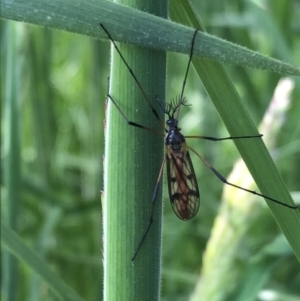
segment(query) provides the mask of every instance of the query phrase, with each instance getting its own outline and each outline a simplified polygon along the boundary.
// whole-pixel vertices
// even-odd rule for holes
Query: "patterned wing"
[[[180,219],[184,220],[188,220],[194,217],[197,213],[199,208],[200,202],[200,195],[196,178],[194,170],[190,156],[187,150],[179,152],[175,152],[170,148],[168,148],[167,153],[167,165],[168,187],[170,201],[173,209],[175,213]]]

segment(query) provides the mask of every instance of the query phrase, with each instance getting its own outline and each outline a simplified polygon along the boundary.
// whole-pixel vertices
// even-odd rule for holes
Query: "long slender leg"
[[[198,29],[196,29],[193,36],[191,44],[191,47],[189,59],[185,75],[183,82],[182,90],[181,92],[179,101],[182,100],[184,93],[184,91],[188,74],[190,67],[191,62],[192,60],[194,48],[194,46],[196,35],[198,31]],[[180,107],[180,105],[177,112],[177,114],[176,119],[178,120],[179,119]]]
[[[154,210],[155,205],[157,198],[158,193],[160,184],[161,182],[162,174],[166,158],[164,158],[164,159],[161,166],[157,181],[154,191],[152,199],[152,206],[151,213],[149,221],[149,223],[145,232],[141,239],[135,252],[131,260],[134,261],[141,247],[145,240],[153,222]]]
[[[273,202],[281,205],[291,209],[297,209],[300,207],[287,204],[286,204],[275,199],[259,193],[255,191],[244,188],[234,184],[228,182],[225,177],[224,177],[212,166],[199,154],[193,149],[189,147],[187,148],[189,149],[199,157],[202,161],[223,183],[237,188],[248,192],[265,198]]]
[[[192,59],[193,56],[194,46],[196,35],[198,31],[198,29],[196,29],[193,36],[191,44],[191,47],[189,59],[185,75],[183,82],[182,90],[180,95],[180,99],[182,99],[184,92],[185,87],[188,74],[190,66]]]
[[[159,132],[153,129],[142,125],[129,120],[112,97],[112,96],[108,94],[108,97],[116,107],[120,113],[126,121],[128,125],[140,128],[154,133],[157,135],[165,137],[164,133]]]
[[[156,118],[159,122],[161,127],[165,130],[166,130],[164,123],[160,118],[156,110],[153,106],[145,91],[144,90],[139,81],[130,67],[120,51],[114,40],[108,31],[102,23],[100,23],[100,25],[107,35],[110,40],[113,44],[116,50],[120,56],[122,60],[126,66],[131,75],[138,86],[144,97],[147,102],[151,108],[152,111]]]
[[[207,136],[185,136],[185,138],[195,138],[207,140],[214,141],[231,140],[238,139],[242,139],[255,138],[259,138],[263,136],[264,135],[260,134],[258,135],[241,136],[230,137],[220,138],[219,138]]]

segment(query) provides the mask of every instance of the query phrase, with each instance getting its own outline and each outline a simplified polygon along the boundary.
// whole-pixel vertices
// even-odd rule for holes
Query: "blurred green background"
[[[103,185],[103,166],[105,105],[110,62],[109,43],[93,40],[87,37],[16,22],[1,21],[1,129],[2,146],[1,167],[1,197],[2,217],[14,219],[15,229],[25,242],[40,255],[63,281],[73,288],[86,300],[102,300],[102,233],[101,192]],[[290,1],[205,1],[194,4],[208,32],[222,38],[296,65],[300,64],[300,2],[296,0]],[[188,300],[201,276],[202,258],[211,235],[211,230],[223,199],[222,195],[223,185],[197,158],[192,157],[201,193],[201,206],[198,215],[190,222],[182,222],[173,214],[165,188],[164,193],[162,295],[162,300]],[[252,270],[240,269],[239,274],[240,286],[234,288],[231,295],[217,300],[239,300],[240,292],[247,285],[248,273],[259,274],[263,267],[265,277],[260,287],[254,289],[254,300],[270,300],[266,290],[273,293],[278,298],[273,300],[297,300],[300,295],[300,281],[299,264],[289,248],[278,248],[285,245],[269,211],[263,217],[269,220],[269,228],[261,227],[258,219],[252,233],[248,231],[240,247],[251,245],[253,253],[241,250],[239,265],[243,266],[256,255],[269,260],[256,260]],[[275,138],[275,147],[270,150],[289,191],[299,193],[300,171],[300,126],[299,122],[300,104],[300,78],[293,78],[295,86],[291,96],[291,103],[284,120],[283,127]],[[184,134],[224,137],[228,134],[192,67],[188,78],[185,94],[191,106],[181,110],[180,125]],[[254,122],[259,125],[271,100],[276,86],[282,75],[226,65],[227,70]],[[239,155],[231,141],[215,142],[193,140],[188,143],[208,160],[220,173],[227,177]],[[16,300],[57,300],[44,283],[25,265],[18,263],[14,272],[16,283]],[[179,94],[188,60],[187,56],[168,52],[168,64],[167,101]],[[10,87],[14,90],[15,108],[8,105]],[[15,194],[14,202],[9,204],[7,196],[10,188]],[[263,239],[269,245],[271,255],[264,255]],[[3,280],[8,272],[4,260],[1,268]],[[6,152],[9,144],[15,145],[13,154]],[[245,226],[242,219],[235,224],[240,227]],[[144,200],[145,206],[150,205],[151,195],[148,200]],[[8,72],[14,74],[12,82]],[[9,60],[13,52],[15,57]],[[260,229],[264,237],[258,234]],[[2,287],[2,293],[8,288]]]

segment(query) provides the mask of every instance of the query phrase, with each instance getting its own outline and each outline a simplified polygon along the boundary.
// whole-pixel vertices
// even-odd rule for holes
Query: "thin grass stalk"
[[[148,225],[152,206],[151,201],[163,156],[163,138],[147,131],[127,125],[126,122],[113,104],[109,101],[107,112],[107,124],[105,158],[104,213],[104,300],[158,300],[160,292],[161,244],[161,217],[162,213],[161,190],[158,196],[155,209],[153,225],[134,263],[131,259]],[[112,58],[109,93],[119,105],[128,118],[133,121],[163,132],[135,82],[117,52],[112,47]],[[165,96],[166,53],[162,51],[155,51],[123,44],[119,44],[120,50],[151,100],[155,100],[156,96],[163,101]],[[154,1],[147,3],[140,1],[126,1],[126,5],[131,5],[145,11],[167,17],[167,5],[165,1]],[[99,20],[105,25],[105,20]]]
[[[20,134],[19,130],[20,112],[20,104],[18,92],[19,90],[19,70],[20,62],[17,55],[18,47],[18,38],[20,26],[8,22],[6,25],[6,67],[5,99],[4,120],[4,183],[6,190],[6,200],[3,210],[4,219],[7,225],[14,230],[18,230],[18,220],[20,201]],[[16,300],[19,274],[17,261],[10,252],[5,251],[2,258],[3,262],[2,272],[3,274],[3,299],[12,301]]]

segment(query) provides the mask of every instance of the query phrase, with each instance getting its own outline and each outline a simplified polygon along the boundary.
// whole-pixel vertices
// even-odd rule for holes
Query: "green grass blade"
[[[201,276],[201,286],[197,287],[195,299],[206,300],[214,300],[218,299],[219,292],[222,292],[224,301],[233,294],[237,295],[247,281],[241,279],[244,275],[247,266],[251,265],[252,268],[250,274],[257,273],[253,271],[257,269],[262,278],[258,278],[255,274],[256,286],[251,285],[252,289],[252,295],[257,296],[260,290],[270,277],[273,271],[276,267],[272,264],[277,260],[263,257],[259,264],[253,259],[271,239],[278,235],[278,230],[274,221],[263,199],[240,190],[228,186],[224,186],[222,202],[209,239],[203,259],[203,266]],[[291,81],[286,80],[280,82],[275,91],[276,91],[267,111],[259,127],[260,131],[267,134],[264,137],[267,147],[272,151],[275,146],[275,141],[284,123],[286,113],[290,100],[287,94],[288,86],[292,86]],[[228,177],[228,181],[236,184],[248,189],[255,190],[256,186],[247,169],[243,161],[240,158],[235,164],[233,169]],[[261,273],[262,266],[266,273]],[[277,102],[280,96],[282,102]]]
[[[5,106],[3,120],[4,129],[5,136],[3,145],[4,177],[4,190],[6,193],[2,204],[3,208],[2,216],[6,222],[12,229],[17,230],[19,214],[21,184],[20,175],[21,164],[20,133],[20,100],[19,93],[20,83],[19,79],[21,59],[16,53],[21,50],[18,41],[19,34],[17,28],[11,24],[7,24],[5,32],[6,57],[5,74]],[[3,254],[3,263],[2,267],[3,279],[3,294],[7,300],[16,300],[19,274],[18,264],[16,260],[10,253],[5,251]]]
[[[45,263],[35,252],[31,250],[27,247],[16,233],[8,227],[1,221],[1,240],[4,245],[19,259],[30,267],[34,271],[47,283],[49,287],[61,300],[72,301],[83,301],[83,299],[74,291],[69,287],[52,272]]]
[[[110,100],[107,110],[105,162],[104,199],[103,211],[104,229],[104,300],[159,300],[160,290],[161,246],[161,217],[162,213],[161,194],[159,192],[154,214],[154,221],[151,229],[134,262],[131,259],[148,225],[151,212],[151,201],[163,156],[163,140],[161,136],[128,125],[126,121]],[[159,125],[136,83],[117,52],[113,48],[109,93],[118,104],[123,112],[132,121],[155,129],[163,134],[163,130]],[[123,44],[118,45],[121,52],[148,96],[151,100],[155,101],[155,96],[164,101],[165,93],[166,63],[166,53]],[[139,7],[167,17],[167,6],[160,1],[145,6],[145,1],[141,1]],[[105,24],[110,33],[110,23]],[[163,113],[159,112],[163,120]]]
[[[190,49],[190,40],[193,33],[193,29],[181,25],[149,14],[144,12],[107,1],[100,1],[94,2],[81,0],[73,1],[64,1],[63,6],[60,0],[55,0],[50,2],[45,0],[30,0],[25,2],[20,0],[11,2],[6,0],[2,6],[1,11],[1,17],[9,19],[16,20],[87,35],[96,38],[107,38],[105,34],[99,30],[99,22],[105,23],[117,41],[130,43],[160,50],[165,50],[185,53],[189,53]],[[270,58],[253,51],[218,38],[205,33],[199,33],[195,47],[196,54],[209,59],[230,63],[242,66],[267,70],[287,74],[300,75],[300,69],[283,62]]]
[[[233,85],[225,71],[223,66],[218,63],[209,61],[196,57],[193,61],[194,66],[218,112],[221,117],[231,136],[239,136],[253,134],[257,134],[258,132],[253,123]],[[287,204],[293,205],[293,201],[284,184],[262,140],[259,139],[244,141],[234,141],[249,170],[260,190],[264,194],[275,198]],[[300,229],[300,211],[289,209],[268,201],[267,202],[278,224],[282,230],[290,244],[298,260],[300,261],[300,242],[298,229]],[[171,11],[171,18],[175,21],[190,25],[196,28],[202,28],[187,0],[181,2],[172,2]]]

